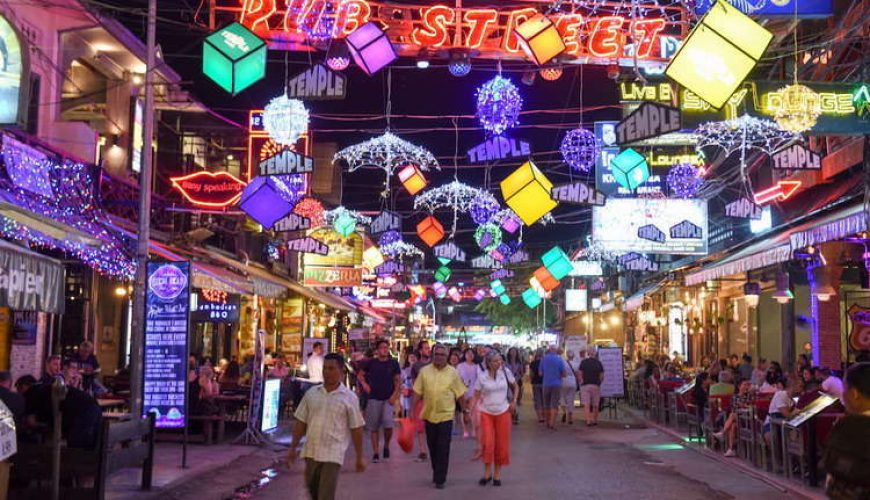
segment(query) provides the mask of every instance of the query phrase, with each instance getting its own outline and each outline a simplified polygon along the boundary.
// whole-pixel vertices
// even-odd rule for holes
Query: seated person
[[[816,380],[811,380],[803,384],[803,390],[799,395],[795,407],[798,410],[803,409],[820,396],[820,383]]]
[[[290,373],[290,369],[286,364],[283,354],[275,354],[274,361],[272,366],[269,370],[267,376],[269,378],[284,378],[288,377]]]
[[[84,376],[80,370],[80,365],[78,360],[74,358],[70,358],[63,362],[63,378],[66,385],[83,391],[96,398],[108,392],[93,376],[89,377]]]
[[[733,373],[730,369],[726,369],[721,371],[720,370],[718,382],[710,386],[709,395],[714,396],[733,395],[735,390],[734,386]]]
[[[763,438],[770,444],[771,421],[771,417],[788,418],[795,412],[795,403],[792,398],[794,394],[798,393],[801,388],[799,379],[793,378],[789,382],[786,388],[781,380],[776,380],[774,386],[778,388],[770,402],[767,416],[763,426]]]
[[[237,386],[241,378],[240,367],[237,361],[231,360],[227,365],[225,370],[220,375],[218,379],[220,386]]]
[[[211,365],[204,365],[200,367],[199,375],[193,382],[189,383],[189,388],[190,402],[193,414],[206,415],[215,415],[220,412],[218,407],[213,398],[219,395],[219,386],[214,379],[214,373]]]
[[[684,381],[682,377],[678,375],[676,366],[672,364],[666,368],[665,376],[662,381],[669,382],[678,382],[683,383]]]
[[[66,396],[61,403],[60,408],[62,415],[62,436],[66,441],[68,447],[92,449],[97,443],[102,423],[102,410],[93,397],[74,387],[66,386]],[[27,425],[30,428],[52,429],[53,424],[52,401],[52,384],[36,384],[26,391],[24,395],[26,405]]]
[[[39,383],[50,384],[57,378],[63,378],[62,370],[61,355],[51,355],[46,360],[44,366],[44,375],[39,379]]]
[[[718,440],[726,439],[727,450],[724,456],[729,457],[736,456],[735,445],[736,447],[737,421],[737,414],[736,410],[745,408],[752,404],[755,396],[750,379],[745,379],[741,381],[737,394],[733,397],[731,409],[725,420],[721,431],[713,434],[714,438]]]

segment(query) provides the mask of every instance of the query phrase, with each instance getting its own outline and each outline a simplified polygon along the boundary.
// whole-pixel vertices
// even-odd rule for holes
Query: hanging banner
[[[286,246],[289,251],[315,254],[325,256],[329,254],[329,247],[322,242],[312,237],[306,237],[302,238],[298,238],[289,240],[286,242]]]
[[[530,144],[525,141],[510,138],[499,135],[491,138],[467,151],[467,155],[470,163],[478,163],[496,161],[511,158],[528,159],[531,154]]]
[[[156,428],[182,428],[186,426],[187,412],[188,343],[190,296],[190,262],[147,262],[146,311],[143,374],[144,379],[142,411],[144,417],[149,413],[155,413]]]
[[[583,181],[555,186],[551,190],[551,198],[556,201],[570,204],[603,206],[606,201],[606,196],[601,192],[594,188],[586,185]]]
[[[774,169],[791,170],[821,170],[821,163],[822,157],[801,144],[793,144],[793,145],[775,153],[771,157]]]
[[[306,265],[304,272],[304,278],[303,283],[305,286],[322,287],[352,287],[361,285],[363,271],[361,268],[343,267],[315,267]]]
[[[310,157],[289,149],[283,149],[274,154],[260,161],[258,165],[258,175],[262,176],[273,175],[304,174],[309,174],[313,172],[314,168],[314,160]]]
[[[370,230],[372,234],[377,234],[392,230],[401,232],[402,226],[402,217],[397,213],[385,210],[380,213],[372,222],[370,225]]]
[[[689,199],[619,198],[609,200],[604,207],[593,207],[592,238],[603,250],[618,253],[632,252],[695,255],[707,254],[707,229],[708,225],[707,204],[705,200]],[[664,241],[655,241],[639,237],[639,229],[650,224],[669,230]]]
[[[34,254],[20,252],[15,249],[14,245],[4,242],[0,244],[0,306],[8,306],[14,310],[29,311],[37,311],[58,314],[64,313],[64,269],[61,263],[52,259]]]
[[[447,243],[435,246],[433,249],[433,253],[436,257],[440,257],[448,259],[452,261],[462,262],[466,262],[466,253],[452,242],[447,242]]]
[[[292,78],[287,83],[287,93],[288,97],[304,100],[339,100],[346,98],[347,84],[347,79],[344,75],[332,71],[322,64],[318,64]]]
[[[681,130],[682,126],[681,114],[678,108],[667,106],[653,102],[645,101],[616,125],[617,143],[624,146],[642,140]]]

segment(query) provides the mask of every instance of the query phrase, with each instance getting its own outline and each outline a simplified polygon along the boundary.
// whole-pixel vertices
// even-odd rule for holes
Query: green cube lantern
[[[573,269],[573,265],[570,259],[560,247],[555,246],[544,254],[541,259],[543,264],[555,279],[560,280],[569,274]]]
[[[333,225],[333,229],[344,237],[348,236],[354,232],[356,228],[356,220],[351,216],[346,214],[342,214],[335,218]]]
[[[504,286],[500,280],[497,279],[493,281],[490,284],[491,289],[498,295],[502,295],[506,293],[506,290]]]
[[[639,185],[647,181],[650,176],[649,166],[644,156],[631,148],[627,148],[611,160],[610,164],[613,175],[618,184],[624,188],[634,191]]]
[[[527,288],[522,294],[522,298],[526,305],[530,308],[535,308],[540,304],[542,300],[538,293],[532,288]]]
[[[509,296],[506,294],[502,294],[498,296],[500,301],[503,305],[509,305],[511,301]]]
[[[242,24],[235,22],[218,31],[206,37],[203,47],[203,73],[228,92],[235,95],[261,79],[265,76],[266,66],[267,47],[265,42]]]
[[[437,281],[444,282],[448,281],[452,273],[452,271],[446,266],[441,266],[435,271],[434,276]]]

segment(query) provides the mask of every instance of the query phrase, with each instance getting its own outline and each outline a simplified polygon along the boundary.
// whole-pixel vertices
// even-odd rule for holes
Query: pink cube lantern
[[[361,26],[346,37],[346,43],[354,60],[366,74],[370,76],[391,63],[398,57],[386,33],[375,22],[370,22]]]
[[[520,227],[520,221],[517,216],[511,214],[504,218],[501,225],[502,229],[511,234],[515,233]]]

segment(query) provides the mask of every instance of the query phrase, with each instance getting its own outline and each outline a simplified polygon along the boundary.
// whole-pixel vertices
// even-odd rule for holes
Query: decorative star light
[[[769,120],[744,115],[740,117],[718,122],[708,122],[699,126],[696,133],[699,137],[695,148],[698,152],[707,147],[717,147],[723,150],[726,156],[739,151],[743,154],[747,151],[753,149],[767,154],[771,154],[785,144],[799,138],[798,134],[782,130],[777,124]]]
[[[667,176],[667,182],[673,196],[680,198],[691,198],[695,197],[698,191],[703,185],[703,170],[689,163],[679,163],[672,166],[669,170]]]
[[[499,135],[516,125],[519,121],[519,114],[523,104],[523,100],[516,86],[509,80],[498,75],[478,88],[476,92],[477,116],[483,128],[492,133]]]
[[[443,208],[451,208],[459,212],[467,212],[471,209],[472,203],[484,203],[498,206],[498,202],[493,195],[486,191],[455,180],[447,184],[430,189],[416,197],[414,203],[415,210],[424,209],[430,212]]]
[[[299,138],[308,131],[309,119],[309,113],[302,102],[296,99],[290,99],[286,93],[271,100],[265,107],[263,114],[263,127],[272,139],[279,144],[290,146],[295,145]]]
[[[581,172],[589,172],[594,165],[597,157],[600,151],[600,144],[594,133],[586,129],[578,128],[567,132],[561,143],[560,149],[564,162],[575,170]]]
[[[430,168],[439,169],[439,163],[432,153],[424,148],[415,145],[400,138],[388,131],[380,136],[346,148],[336,153],[333,161],[342,160],[348,164],[348,170],[352,172],[362,167],[371,166],[384,170],[389,180],[395,170],[408,164],[413,164],[427,172]]]
[[[347,209],[343,206],[340,206],[333,209],[327,210],[323,212],[324,222],[327,224],[332,224],[335,220],[343,215],[345,215],[353,219],[358,224],[371,224],[371,218],[356,211]]]
[[[399,240],[392,243],[387,244],[380,247],[381,252],[393,259],[405,257],[423,257],[424,255],[423,251],[414,245],[401,240]]]

